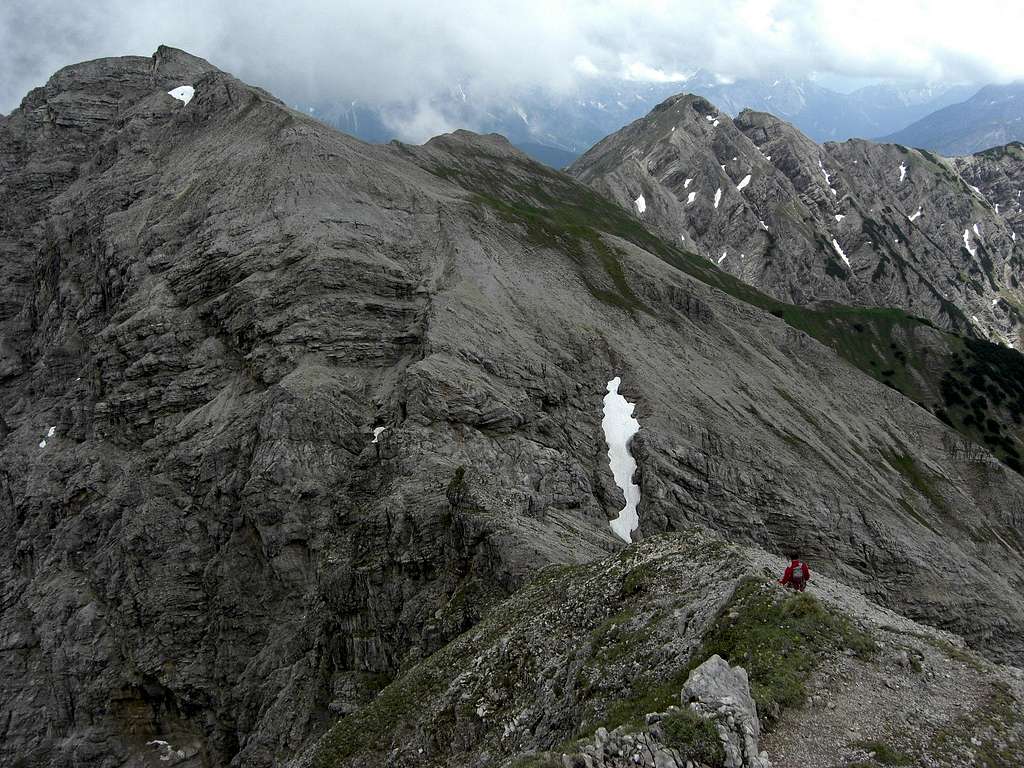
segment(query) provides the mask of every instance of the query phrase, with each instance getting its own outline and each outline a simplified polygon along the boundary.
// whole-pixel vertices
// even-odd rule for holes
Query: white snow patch
[[[832,241],[833,246],[836,252],[847,266],[851,267],[850,262],[846,255],[835,238],[833,238]]]
[[[821,171],[828,185],[831,186],[830,175],[824,167],[822,162],[819,158],[818,164]]]
[[[995,214],[999,216],[999,212],[1000,204],[996,203],[995,206]]]
[[[976,248],[971,248],[970,237],[970,230],[965,228],[963,235],[964,246],[971,256],[974,257],[977,252]]]
[[[166,93],[172,97],[183,102],[183,104],[187,106],[194,96],[195,91],[193,86],[189,85],[182,85]]]
[[[759,219],[759,223],[764,230],[768,232],[768,227],[764,221]]]
[[[981,237],[981,234],[979,228],[979,226],[976,222],[973,226],[973,231],[976,237]]]
[[[722,189],[719,187],[716,192],[714,200],[714,208],[717,209],[719,205],[722,195]]]
[[[687,201],[686,205],[693,203],[696,196],[696,192],[690,192],[688,195]]]
[[[750,183],[751,179],[751,174],[747,174],[739,183],[737,186],[737,190],[741,191]]]
[[[835,214],[835,219],[837,223],[842,221],[846,216],[843,214]]]
[[[379,442],[379,436],[388,428],[384,426],[380,426],[373,429],[373,439],[370,443],[375,444]]]
[[[684,186],[683,184],[684,189],[688,188],[688,186],[692,183],[693,179],[694,178],[686,178],[684,181]]]
[[[765,155],[766,160],[771,161],[771,155]]]
[[[922,207],[919,207],[915,213],[909,216],[908,215],[908,220],[912,222],[922,215]]]
[[[996,297],[998,298],[993,299],[992,302],[992,306],[993,308],[997,306],[1000,302],[1000,298]]]
[[[721,264],[725,259],[727,255],[727,251],[723,251],[723,252],[722,256],[718,259],[717,264],[721,265]]]
[[[898,180],[902,183],[905,179],[906,175],[906,165],[901,162],[899,166],[900,179]]]
[[[714,121],[715,118],[714,117],[710,115],[706,115],[705,118],[708,122],[710,122]]]
[[[44,438],[38,445],[39,448],[45,448],[47,443],[46,444],[46,440]]]
[[[715,119],[712,124],[713,127],[717,127],[719,124],[719,120],[717,119]]]
[[[680,237],[681,241],[685,242],[686,239],[685,234],[680,234]]]
[[[638,213],[643,214],[646,209],[646,202],[642,193],[636,198],[635,203]]]
[[[616,484],[622,489],[625,500],[625,505],[617,517],[609,522],[613,532],[626,542],[631,544],[631,534],[638,526],[639,520],[636,508],[640,498],[640,488],[631,481],[637,467],[636,462],[629,449],[629,440],[641,429],[638,420],[633,417],[635,403],[630,403],[617,391],[622,380],[617,376],[607,383],[607,393],[604,398],[602,427],[608,447],[609,464]]]
[[[50,438],[54,437],[56,429],[56,426],[50,426],[45,437]]]

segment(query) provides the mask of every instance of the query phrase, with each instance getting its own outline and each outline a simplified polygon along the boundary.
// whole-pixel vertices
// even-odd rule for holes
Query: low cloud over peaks
[[[374,104],[428,99],[433,93],[463,85],[477,94],[540,88],[557,93],[570,91],[582,78],[613,77],[658,81],[680,80],[698,67],[730,77],[757,76],[769,71],[798,77],[818,72],[855,77],[992,82],[1024,78],[1024,61],[1016,55],[1018,31],[1024,22],[1024,8],[1015,3],[980,0],[969,5],[874,0],[858,3],[785,0],[723,0],[713,4],[664,0],[522,1],[512,6],[506,2],[438,0],[422,3],[376,0],[261,2],[194,0],[95,0],[70,9],[64,0],[7,0],[0,9],[0,112],[10,112],[27,92],[63,65],[101,56],[150,53],[162,42],[184,48],[251,82],[267,87],[290,102],[317,103],[343,98]],[[983,39],[969,30],[985,30]]]

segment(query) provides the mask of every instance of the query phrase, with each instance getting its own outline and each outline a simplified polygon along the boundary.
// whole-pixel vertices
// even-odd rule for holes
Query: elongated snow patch
[[[192,99],[195,93],[193,85],[182,85],[168,92],[169,95],[178,100],[182,101],[184,105],[187,105]]]
[[[976,248],[972,248],[970,238],[970,230],[965,229],[963,235],[963,239],[965,248],[973,258],[976,256],[977,250]]]
[[[688,188],[690,184],[693,180],[693,178],[686,178],[684,181],[683,187],[684,189]]]
[[[847,267],[851,267],[850,261],[838,243],[837,239],[833,238],[832,241],[833,246],[836,252],[847,266]]]
[[[686,205],[688,205],[694,202],[696,196],[696,192],[689,192]]]
[[[906,175],[906,164],[901,162],[899,166],[900,182],[904,182]]]
[[[909,216],[908,215],[908,220],[912,222],[922,215],[922,207],[919,207],[915,213]]]
[[[626,542],[631,544],[631,534],[638,526],[639,520],[636,508],[640,498],[640,488],[631,481],[637,467],[636,462],[629,449],[629,441],[640,428],[639,422],[632,416],[635,407],[635,403],[630,403],[617,391],[622,380],[617,376],[607,383],[607,393],[604,398],[602,426],[608,448],[609,463],[616,484],[622,489],[625,500],[625,504],[618,516],[609,523],[614,533]]]
[[[635,199],[635,203],[638,213],[643,214],[646,209],[646,202],[643,194],[641,194]]]
[[[737,186],[737,190],[741,191],[750,183],[751,179],[751,174],[748,174],[741,180]]]
[[[720,203],[722,195],[722,190],[719,186],[715,194],[714,201],[714,208],[717,209]]]

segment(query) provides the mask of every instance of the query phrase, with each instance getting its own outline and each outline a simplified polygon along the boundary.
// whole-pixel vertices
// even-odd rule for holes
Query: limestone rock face
[[[956,331],[1021,348],[1023,252],[1013,233],[1018,200],[1009,198],[1010,182],[1004,180],[1000,191],[970,182],[976,176],[1010,178],[985,157],[951,160],[913,149],[858,140],[818,145],[788,124],[766,113],[743,111],[733,120],[702,98],[686,95],[668,99],[649,114],[598,143],[568,168],[569,173],[620,204],[670,242],[684,244],[732,274],[778,298],[799,304],[832,301],[863,306],[897,307]],[[999,162],[1013,177],[1024,168],[1018,153],[1009,152]],[[635,202],[642,194],[645,204],[642,212]]]
[[[681,703],[713,717],[724,745],[727,768],[769,768],[769,761],[761,757],[759,746],[760,726],[755,703],[751,695],[746,671],[741,666],[732,666],[715,653],[691,672],[684,686],[681,696]]]
[[[1024,481],[986,451],[952,451],[958,435],[909,399],[862,374],[820,342],[748,301],[709,285],[631,217],[583,185],[531,162],[499,137],[456,132],[420,147],[368,145],[345,136],[184,52],[162,47],[153,58],[108,59],[63,69],[0,124],[0,763],[107,768],[158,762],[165,749],[188,766],[274,766],[376,695],[386,682],[473,627],[492,606],[544,566],[589,563],[622,547],[607,525],[623,504],[609,469],[600,413],[607,382],[617,374],[642,426],[632,443],[641,495],[637,537],[701,525],[775,551],[798,546],[815,568],[863,580],[884,602],[922,620],[956,630],[997,656],[1021,653],[1021,553],[1000,547],[1021,529]],[[196,89],[188,105],[166,93],[182,84]],[[988,571],[962,569],[979,559]]]

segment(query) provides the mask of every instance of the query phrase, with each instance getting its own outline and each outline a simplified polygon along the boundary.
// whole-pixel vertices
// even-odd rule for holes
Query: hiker
[[[789,587],[799,592],[804,592],[807,583],[811,578],[809,567],[799,559],[797,555],[794,555],[782,578],[779,583]]]

